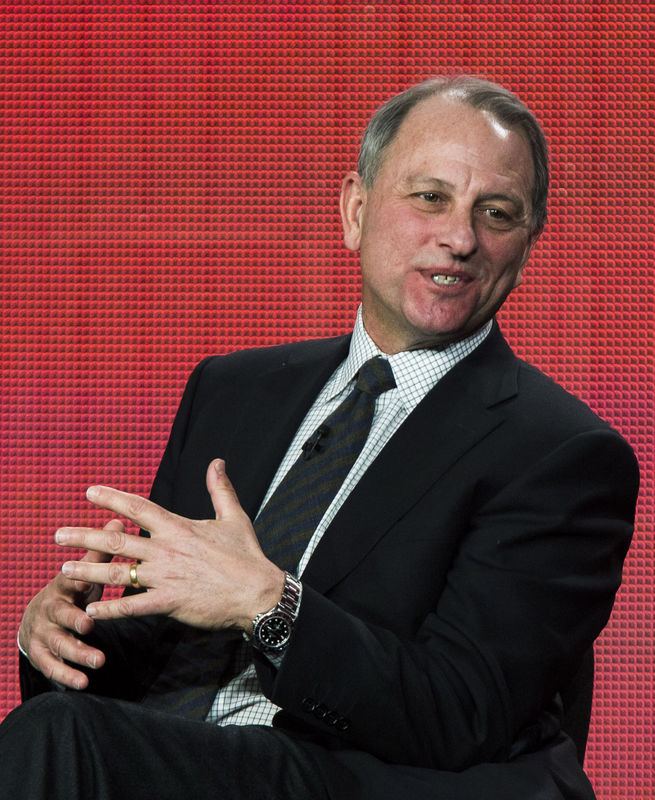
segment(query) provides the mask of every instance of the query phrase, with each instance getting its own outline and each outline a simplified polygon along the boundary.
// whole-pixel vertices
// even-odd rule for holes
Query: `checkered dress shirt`
[[[351,391],[356,373],[364,362],[378,354],[389,359],[397,386],[378,397],[372,426],[367,440],[359,456],[316,529],[299,563],[298,575],[302,578],[302,573],[322,536],[343,503],[368,468],[403,421],[443,376],[482,342],[491,330],[491,321],[474,334],[441,350],[428,349],[402,352],[390,356],[381,352],[366,333],[359,308],[348,356],[338,367],[319,394],[297,432],[270,486],[262,507],[300,454],[302,445],[314,431]],[[273,717],[279,709],[262,694],[247,644],[241,654],[242,672],[219,691],[206,720],[221,725],[232,724],[270,725]]]

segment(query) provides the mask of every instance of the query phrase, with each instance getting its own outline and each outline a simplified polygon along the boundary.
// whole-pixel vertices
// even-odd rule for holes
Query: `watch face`
[[[264,619],[255,634],[262,646],[270,648],[278,648],[286,644],[291,635],[292,630],[292,626],[289,620],[282,616],[275,616]]]

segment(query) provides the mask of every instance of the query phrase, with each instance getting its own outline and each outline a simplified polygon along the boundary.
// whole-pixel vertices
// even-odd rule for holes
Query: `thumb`
[[[216,514],[216,519],[228,519],[238,514],[244,513],[234,489],[225,471],[225,462],[221,459],[215,459],[210,464],[207,471],[207,486]]]

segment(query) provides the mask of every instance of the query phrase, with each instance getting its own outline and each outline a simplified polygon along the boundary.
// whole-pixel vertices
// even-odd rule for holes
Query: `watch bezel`
[[[290,615],[275,609],[273,609],[262,616],[256,623],[253,630],[253,637],[256,644],[260,649],[275,652],[283,649],[288,643],[293,632],[294,622]],[[283,622],[285,627],[285,631],[277,641],[272,641],[268,638],[273,632],[274,628],[279,622]]]

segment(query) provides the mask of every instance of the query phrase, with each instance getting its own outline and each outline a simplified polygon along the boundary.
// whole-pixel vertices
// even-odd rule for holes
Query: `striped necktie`
[[[262,549],[269,559],[283,569],[294,573],[313,533],[359,455],[370,431],[377,397],[396,385],[391,367],[387,360],[377,356],[363,364],[357,374],[354,388],[334,412],[330,414],[303,445],[301,455],[291,467],[256,519],[254,525]]]

